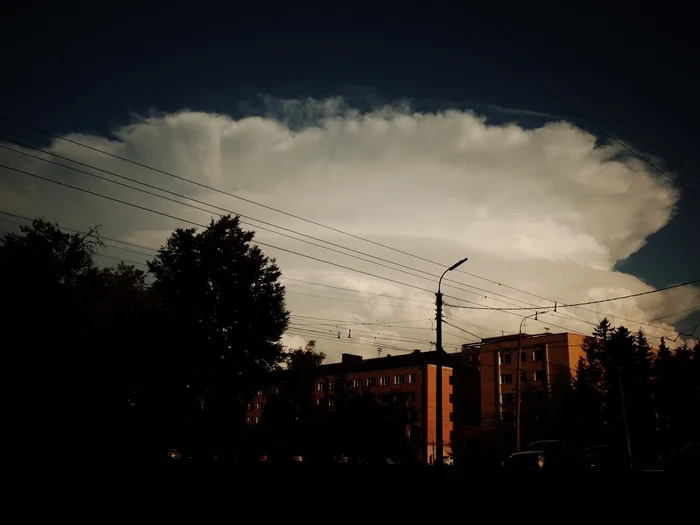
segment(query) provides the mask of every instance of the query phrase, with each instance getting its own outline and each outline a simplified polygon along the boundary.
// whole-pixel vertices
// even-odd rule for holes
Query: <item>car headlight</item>
[[[538,468],[541,470],[544,468],[545,462],[545,458],[542,456],[540,456],[537,461]]]

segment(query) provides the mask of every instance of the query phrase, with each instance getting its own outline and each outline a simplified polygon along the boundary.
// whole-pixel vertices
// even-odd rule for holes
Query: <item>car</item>
[[[531,443],[522,451],[511,454],[502,464],[505,469],[513,471],[547,472],[558,471],[578,471],[589,468],[586,456],[580,448],[566,440],[544,440]]]
[[[700,442],[695,443],[689,443],[682,449],[678,457],[673,461],[672,470],[683,472],[697,472],[700,468]]]
[[[632,458],[626,452],[609,447],[605,445],[598,445],[587,448],[585,452],[590,467],[598,471],[629,471],[633,469]]]

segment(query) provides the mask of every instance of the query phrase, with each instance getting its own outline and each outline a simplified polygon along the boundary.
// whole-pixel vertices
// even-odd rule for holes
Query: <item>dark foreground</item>
[[[495,470],[465,470],[447,467],[441,472],[431,468],[386,466],[376,467],[337,465],[320,468],[300,464],[273,467],[269,465],[221,468],[197,465],[153,465],[127,466],[126,479],[136,480],[130,487],[130,502],[176,501],[183,500],[232,505],[245,512],[391,511],[396,512],[467,512],[471,507],[493,506],[494,510],[504,505],[523,504],[532,518],[565,514],[565,521],[587,516],[598,519],[643,517],[669,509],[687,508],[695,503],[692,491],[695,475],[680,476],[662,472],[613,473],[575,475],[567,474],[516,474]]]

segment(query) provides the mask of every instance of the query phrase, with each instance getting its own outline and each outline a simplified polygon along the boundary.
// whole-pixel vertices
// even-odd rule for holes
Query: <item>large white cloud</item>
[[[139,118],[107,137],[73,135],[74,140],[333,227],[446,265],[468,255],[464,271],[562,302],[578,302],[651,290],[637,278],[613,270],[616,263],[638,250],[649,236],[671,221],[679,196],[676,190],[637,161],[623,158],[619,147],[597,145],[594,137],[566,122],[552,122],[534,130],[515,125],[490,125],[486,119],[470,112],[414,113],[404,104],[363,114],[346,106],[342,99],[291,101],[266,100],[274,115],[236,120],[226,116],[187,111]],[[334,359],[343,350],[375,356],[377,347],[426,348],[434,338],[429,319],[434,316],[432,294],[271,248],[264,249],[279,262],[286,276],[358,291],[362,294],[289,281],[288,302],[297,324],[286,340],[294,346],[318,334],[320,347]],[[0,184],[2,209],[29,216],[39,215],[75,229],[101,223],[105,235],[157,247],[168,231],[183,223],[5,171]],[[218,193],[58,140],[49,150],[85,163],[432,274],[441,273],[440,267]],[[1,163],[201,223],[214,214],[187,208],[9,152],[0,151]],[[566,308],[562,313],[596,323],[603,313],[620,317],[612,320],[635,329],[640,325],[620,320],[646,321],[699,303],[700,291],[688,288],[590,307],[594,312]],[[522,302],[493,295],[501,294],[533,304],[549,305],[548,301],[455,272],[443,284],[447,304],[474,306],[459,299],[494,307],[523,306]],[[257,229],[260,241],[430,290],[437,286],[435,277],[418,278]],[[507,313],[446,307],[449,321],[483,337],[517,331],[523,312]],[[591,325],[560,315],[542,317],[553,331],[562,330],[555,325],[589,333]],[[357,325],[349,341],[346,332],[351,326],[308,317],[372,323],[417,320],[389,327]],[[468,334],[448,325],[445,347],[453,350]],[[528,321],[528,332],[541,331],[546,324]],[[137,255],[112,250],[109,254],[139,261]],[[645,327],[653,336],[674,334]]]

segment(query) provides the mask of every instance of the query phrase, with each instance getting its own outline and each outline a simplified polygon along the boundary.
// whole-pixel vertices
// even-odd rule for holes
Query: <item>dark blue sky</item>
[[[305,7],[296,3],[281,7],[269,2],[223,8],[202,2],[174,3],[166,8],[121,4],[19,2],[5,11],[0,27],[2,85],[1,114],[54,131],[103,131],[129,120],[129,112],[170,111],[185,108],[238,114],[263,92],[279,98],[345,95],[355,106],[407,98],[417,107],[428,110],[455,106],[487,111],[489,104],[561,115],[600,135],[577,115],[594,122],[620,138],[665,160],[660,165],[699,196],[684,195],[676,219],[619,267],[657,286],[698,278],[700,248],[700,160],[697,156],[699,104],[694,22],[681,3],[666,2],[645,12],[638,2],[565,2],[479,2],[480,16],[466,7],[435,2],[379,8],[377,2]],[[538,61],[533,52],[630,125],[631,131],[580,94]],[[498,55],[571,107],[566,108],[494,55]],[[505,37],[497,28],[504,28],[511,36]]]

